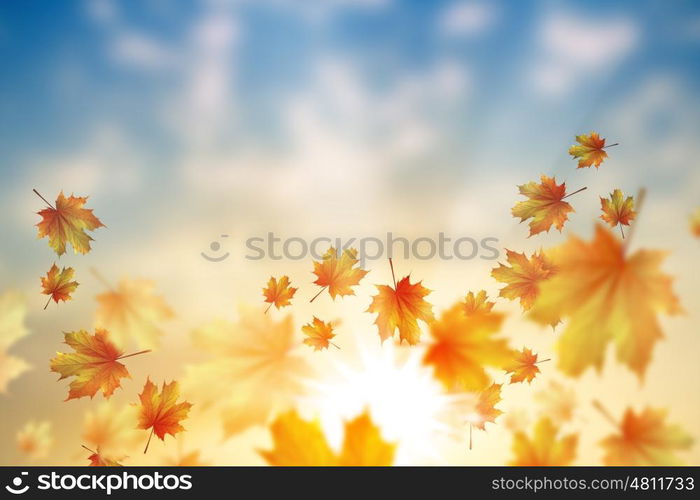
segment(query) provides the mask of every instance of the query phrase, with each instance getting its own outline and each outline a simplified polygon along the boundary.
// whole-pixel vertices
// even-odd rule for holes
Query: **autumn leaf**
[[[556,268],[543,252],[533,253],[529,259],[524,253],[519,253],[506,249],[507,259],[509,266],[499,263],[499,267],[492,270],[491,276],[498,281],[507,285],[499,291],[499,296],[512,300],[519,299],[521,307],[526,311],[532,307],[538,295],[541,283],[550,278],[556,273]]]
[[[494,335],[500,330],[504,317],[501,313],[494,313],[470,317],[465,314],[463,303],[458,302],[442,313],[441,317],[430,324],[430,333],[433,340],[428,346],[423,359],[424,364],[433,367],[435,377],[442,382],[448,390],[458,390],[475,391],[483,389],[490,381],[486,368],[491,367],[500,369],[511,360],[513,353],[506,340]]]
[[[133,448],[136,444],[141,442],[141,433],[134,427],[134,423],[137,419],[137,409],[135,405],[127,404],[118,406],[111,399],[102,402],[94,408],[86,411],[83,421],[82,439],[90,446],[112,456],[123,456]]]
[[[266,297],[265,302],[270,304],[265,312],[274,304],[277,309],[290,305],[290,300],[298,289],[290,286],[289,276],[282,276],[278,282],[275,277],[271,277],[266,288],[263,288],[263,295]]]
[[[211,359],[187,366],[182,390],[187,394],[196,394],[197,401],[221,411],[225,437],[230,437],[254,425],[265,424],[271,414],[287,410],[297,397],[304,393],[304,380],[312,376],[312,370],[300,351],[306,350],[295,336],[296,331],[290,315],[278,322],[254,309],[242,308],[238,322],[218,320],[209,323],[194,331],[192,336],[195,347],[209,354]]]
[[[140,402],[137,428],[146,430],[151,429],[144,453],[146,453],[154,432],[159,439],[164,440],[166,434],[174,435],[185,430],[180,422],[186,418],[192,406],[188,401],[178,403],[179,393],[178,383],[174,380],[169,384],[163,383],[162,389],[159,394],[156,385],[147,379],[142,392],[139,396]]]
[[[95,327],[109,329],[111,338],[117,346],[126,347],[131,339],[141,348],[153,349],[159,345],[159,339],[163,334],[158,326],[161,322],[172,318],[174,314],[163,298],[153,294],[155,286],[151,281],[140,279],[133,280],[122,279],[117,287],[97,296],[98,308],[96,314]]]
[[[485,423],[494,423],[496,418],[504,412],[494,407],[501,401],[501,392],[502,384],[492,384],[480,391],[475,408],[475,414],[469,419],[470,423],[480,430],[485,430]]]
[[[486,300],[488,299],[486,290],[482,290],[476,295],[471,291],[465,296],[464,309],[465,313],[468,317],[477,316],[481,316],[490,314],[495,303],[495,302]]]
[[[700,238],[700,208],[698,208],[691,217],[690,222],[692,235],[693,234],[695,237]]]
[[[375,285],[378,290],[378,294],[374,296],[367,312],[379,314],[374,322],[378,328],[379,335],[382,343],[389,338],[393,337],[395,330],[399,329],[399,342],[405,340],[411,345],[417,344],[420,339],[420,329],[418,325],[418,320],[428,323],[434,319],[431,304],[423,299],[432,291],[422,286],[422,282],[410,284],[410,276],[406,276],[396,284],[394,278],[394,287],[383,285]],[[390,262],[393,278],[393,263]]]
[[[66,198],[62,192],[58,195],[54,207],[35,190],[33,191],[50,206],[37,213],[43,218],[37,225],[39,238],[49,236],[49,246],[60,256],[65,253],[67,243],[71,244],[75,253],[87,254],[90,250],[90,242],[94,239],[85,232],[91,231],[104,226],[100,220],[93,215],[93,210],[83,208],[88,198],[71,196]]]
[[[79,285],[79,283],[71,280],[74,276],[74,269],[70,267],[64,268],[59,272],[59,268],[54,263],[51,268],[47,273],[46,277],[41,277],[42,294],[50,296],[44,308],[46,310],[52,298],[56,304],[60,301],[67,301],[72,299],[71,295]]]
[[[71,383],[67,400],[88,396],[92,399],[96,393],[101,390],[105,398],[109,398],[117,388],[121,387],[120,382],[121,378],[130,377],[125,365],[117,361],[126,357],[109,339],[109,333],[103,329],[97,329],[93,335],[83,330],[76,332],[65,333],[65,343],[76,352],[70,354],[58,352],[56,357],[50,361],[50,370],[61,375],[59,380],[71,377],[76,377]],[[144,353],[149,351],[141,351],[127,356],[132,356]]]
[[[273,441],[273,449],[259,452],[268,464],[276,466],[387,466],[393,464],[396,445],[389,443],[382,438],[380,430],[372,421],[367,411],[345,424],[344,440],[340,452],[336,453],[328,443],[318,421],[308,421],[301,418],[296,411],[292,410],[278,416],[270,425]]]
[[[624,232],[622,226],[625,225],[629,226],[630,222],[636,217],[636,213],[634,209],[634,199],[631,195],[625,199],[621,190],[615,188],[609,199],[601,197],[601,208],[603,213],[600,217],[612,227],[619,225],[622,236],[624,239]]]
[[[543,390],[536,392],[534,398],[541,407],[541,412],[546,415],[556,424],[562,424],[572,420],[576,403],[575,391],[571,388],[567,388],[558,382],[550,380],[549,385]]]
[[[529,237],[545,231],[549,231],[553,224],[560,232],[568,218],[568,213],[575,211],[564,199],[585,189],[583,188],[567,195],[565,182],[557,186],[555,178],[542,175],[540,184],[533,181],[523,185],[518,186],[520,193],[528,198],[528,200],[519,202],[512,208],[511,212],[514,217],[519,217],[521,223],[528,219],[532,219],[529,223]]]
[[[575,236],[550,253],[558,273],[539,285],[539,294],[530,315],[534,320],[547,324],[560,317],[568,318],[568,322],[557,343],[558,366],[566,375],[578,377],[589,365],[601,370],[608,342],[615,342],[617,349],[617,359],[627,366],[641,378],[650,360],[655,343],[663,337],[657,316],[661,312],[672,314],[682,312],[673,290],[671,277],[661,272],[660,266],[665,256],[664,252],[641,249],[630,256],[626,255],[626,246],[608,230],[598,224],[593,240],[589,244]]]
[[[625,412],[621,423],[612,422],[618,427],[618,432],[607,437],[601,441],[601,445],[606,451],[603,461],[605,465],[620,466],[673,466],[682,464],[675,452],[691,448],[694,440],[679,426],[666,423],[667,411],[662,409],[646,408],[637,414],[629,407]]]
[[[116,460],[109,458],[102,454],[99,446],[96,451],[94,451],[87,447],[83,445],[82,447],[86,450],[92,454],[87,458],[90,462],[89,466],[121,466],[123,465]]]
[[[47,457],[54,441],[51,422],[47,421],[40,421],[30,420],[17,434],[17,443],[19,450],[26,454],[30,459],[35,460]]]
[[[516,466],[570,466],[576,457],[578,438],[577,434],[569,434],[558,438],[559,430],[548,417],[543,417],[536,424],[531,438],[523,432],[515,432],[512,447],[514,458],[509,464]]]
[[[617,145],[617,143],[606,146],[604,138],[600,138],[599,133],[592,132],[588,135],[584,134],[576,136],[576,141],[580,144],[571,146],[568,152],[574,159],[578,158],[578,168],[595,166],[597,169],[607,157],[605,147],[612,147]]]
[[[355,267],[358,263],[357,254],[357,250],[352,248],[343,251],[341,256],[338,258],[338,252],[334,247],[330,247],[328,251],[324,254],[321,261],[315,261],[313,273],[317,276],[317,280],[313,282],[322,287],[321,291],[310,300],[312,301],[327,288],[334,301],[336,296],[354,295],[352,287],[358,285],[360,280],[369,272]]]
[[[26,302],[19,293],[12,291],[7,291],[0,295],[0,394],[5,394],[10,382],[31,368],[29,364],[22,359],[9,355],[7,351],[17,341],[30,334],[25,325],[27,310]]]
[[[313,321],[303,326],[301,331],[308,337],[303,340],[304,344],[308,345],[314,348],[315,352],[317,350],[328,349],[329,344],[333,344],[330,340],[335,337],[332,324],[323,321],[314,316]]]
[[[523,348],[522,350],[514,353],[514,357],[504,368],[507,374],[512,373],[510,380],[510,384],[527,381],[529,384],[533,380],[540,371],[537,364],[547,360],[537,361],[538,355],[533,353],[530,348]]]

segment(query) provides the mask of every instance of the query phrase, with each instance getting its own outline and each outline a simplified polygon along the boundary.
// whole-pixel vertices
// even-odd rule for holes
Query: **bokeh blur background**
[[[529,429],[545,408],[541,403],[553,381],[573,392],[576,402],[564,431],[580,434],[576,464],[601,464],[600,440],[616,430],[590,403],[598,398],[614,416],[649,405],[668,409],[669,419],[700,440],[700,284],[697,261],[700,242],[689,232],[688,217],[700,202],[700,59],[700,5],[693,1],[513,1],[285,0],[176,2],[167,0],[44,2],[30,0],[0,2],[0,292],[19,291],[26,301],[28,334],[9,350],[32,366],[0,394],[0,463],[87,464],[81,444],[90,444],[89,429],[99,412],[127,412],[146,380],[185,380],[191,366],[213,359],[210,352],[193,347],[192,332],[216,319],[237,322],[242,307],[263,309],[261,290],[271,275],[287,274],[300,289],[292,307],[268,313],[275,322],[290,314],[296,331],[313,316],[339,320],[337,348],[317,353],[300,344],[297,352],[316,372],[294,404],[305,417],[319,417],[334,444],[341,440],[341,422],[368,408],[387,439],[398,442],[397,464],[501,464],[510,461],[512,429]],[[643,186],[649,191],[632,246],[669,250],[663,269],[672,276],[686,315],[661,319],[666,338],[658,345],[643,383],[608,356],[603,370],[569,380],[551,363],[533,383],[506,386],[498,423],[475,433],[473,450],[468,450],[466,433],[442,427],[439,386],[416,360],[421,352],[379,343],[373,316],[365,312],[376,284],[392,281],[387,261],[374,261],[355,296],[333,301],[326,295],[309,304],[316,291],[311,260],[245,260],[245,239],[273,232],[281,238],[382,236],[388,231],[407,238],[448,236],[498,237],[497,247],[529,252],[564,241],[568,233],[591,236],[600,201],[616,187],[632,195]],[[106,406],[101,395],[65,402],[67,383],[48,371],[48,360],[63,348],[61,332],[94,327],[97,294],[106,290],[90,268],[114,285],[124,277],[151,279],[175,316],[162,324],[161,346],[127,364],[132,375]],[[198,390],[186,389],[185,396],[196,405],[180,437],[153,442],[145,458],[141,452],[148,433],[119,430],[116,446],[131,465],[176,462],[194,450],[208,464],[263,464],[257,450],[271,446],[267,426],[258,424],[225,438],[217,405],[200,403]],[[52,202],[60,191],[90,197],[88,204],[108,227],[96,230],[92,252],[85,256],[69,253],[58,259],[44,240],[36,240],[37,211],[45,207],[31,189],[35,188]],[[500,286],[488,274],[497,261],[395,259],[397,274],[423,280],[438,313],[471,290],[485,289],[494,298]],[[571,189],[589,188],[571,200],[576,211],[562,234],[554,231],[527,239],[527,228],[509,215],[518,197],[516,187],[543,174],[554,175]],[[499,299],[496,308],[509,314],[502,331],[514,347],[530,346],[544,358],[553,357],[554,332],[528,321],[515,303]],[[592,130],[619,144],[601,169],[578,169],[566,153],[575,135]],[[72,301],[44,308],[39,279],[54,262],[74,267],[80,285]],[[45,455],[33,458],[18,448],[16,435],[29,421],[50,422],[52,442]],[[689,463],[700,464],[699,445],[681,455]],[[220,263],[205,261],[200,252],[231,255]]]

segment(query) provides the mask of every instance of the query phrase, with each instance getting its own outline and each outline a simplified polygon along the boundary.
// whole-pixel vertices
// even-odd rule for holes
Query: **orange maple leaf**
[[[163,441],[166,434],[174,435],[186,429],[179,423],[187,417],[192,404],[188,402],[177,403],[179,396],[179,389],[177,381],[173,381],[169,384],[163,383],[162,389],[159,394],[156,386],[148,377],[142,392],[139,396],[140,402],[137,428],[146,430],[150,428],[151,432],[143,454],[147,452],[153,433]]]
[[[471,424],[475,427],[481,430],[485,430],[485,424],[489,422],[494,424],[496,418],[504,412],[494,407],[501,401],[501,392],[502,384],[496,384],[494,383],[482,390],[479,394],[475,409],[475,420],[469,419]]]
[[[330,344],[334,345],[330,340],[335,337],[332,324],[323,321],[314,316],[313,321],[303,326],[302,327],[302,331],[308,337],[303,340],[304,344],[311,346],[316,350],[327,349]]]
[[[518,351],[514,353],[514,357],[504,368],[507,374],[512,373],[510,380],[510,384],[527,381],[529,384],[533,380],[540,371],[537,362],[538,355],[534,353],[528,348],[523,348],[522,351]],[[538,362],[548,361],[546,360],[542,360]]]
[[[696,237],[700,238],[700,209],[699,207],[691,217],[690,221],[691,229],[692,234]]]
[[[540,184],[533,181],[523,185],[518,186],[520,194],[527,196],[528,200],[519,202],[512,208],[511,212],[514,217],[519,217],[521,223],[528,219],[532,219],[529,223],[530,232],[529,237],[545,231],[549,231],[553,224],[560,232],[568,218],[567,214],[574,211],[573,207],[563,199],[585,189],[581,189],[568,195],[566,193],[566,182],[557,186],[555,178],[542,175]]]
[[[636,213],[634,209],[634,197],[628,196],[625,200],[621,190],[615,188],[609,199],[601,197],[601,208],[603,213],[600,217],[612,227],[619,225],[623,239],[624,237],[623,225],[629,226],[630,222],[636,217]]]
[[[50,296],[44,308],[47,308],[52,299],[55,303],[71,300],[71,295],[79,285],[79,283],[71,280],[74,276],[74,269],[70,267],[64,268],[59,272],[59,269],[54,262],[51,268],[47,273],[46,277],[41,277],[42,293]]]
[[[265,311],[266,313],[273,304],[274,304],[277,309],[290,305],[290,301],[298,289],[290,286],[290,282],[289,277],[285,275],[280,278],[278,282],[275,277],[270,277],[266,288],[263,288],[263,295],[266,297],[265,302],[270,304]]]
[[[605,146],[605,138],[601,138],[597,132],[592,132],[588,135],[584,134],[575,136],[575,140],[580,144],[569,147],[568,153],[575,159],[579,158],[578,164],[577,168],[581,168],[595,166],[597,169],[608,156],[605,150],[606,147],[616,146],[618,143]]]
[[[532,439],[520,431],[515,433],[512,448],[515,458],[509,464],[516,466],[562,466],[571,465],[576,456],[576,450],[579,437],[575,434],[569,434],[558,439],[559,428],[551,422],[549,418],[543,416],[535,425]]]
[[[501,264],[491,272],[491,276],[498,281],[507,285],[499,291],[499,296],[512,300],[519,299],[521,307],[527,311],[532,307],[539,292],[539,286],[543,281],[548,279],[556,273],[556,269],[552,262],[541,252],[535,253],[528,259],[524,253],[519,253],[506,249],[508,266]]]
[[[482,290],[475,296],[471,290],[465,297],[464,308],[465,313],[468,317],[486,315],[490,314],[495,304],[495,302],[487,300],[487,291]]]
[[[89,466],[121,466],[123,465],[116,460],[107,457],[102,454],[99,447],[94,451],[87,447],[83,445],[81,446],[85,449],[92,454],[87,458],[90,462]]]
[[[463,303],[457,303],[442,313],[441,317],[430,324],[430,331],[433,341],[428,347],[423,358],[423,364],[433,367],[435,377],[441,381],[448,390],[481,390],[491,381],[486,371],[486,367],[494,367],[500,369],[512,359],[513,354],[506,340],[493,336],[501,327],[504,317],[500,312],[470,317],[465,314]]]
[[[49,235],[49,246],[60,256],[66,252],[66,243],[71,243],[75,253],[87,254],[90,250],[90,243],[93,239],[85,231],[92,231],[105,225],[93,214],[93,210],[82,208],[88,198],[71,196],[66,198],[62,192],[57,196],[55,208],[38,193],[35,189],[34,191],[49,207],[37,213],[43,218],[37,225],[39,239]]]
[[[662,409],[646,408],[637,414],[629,407],[625,412],[622,421],[618,424],[597,401],[593,402],[619,430],[619,433],[611,435],[602,440],[600,444],[606,451],[603,461],[606,465],[619,466],[667,466],[682,465],[675,451],[688,449],[693,445],[693,440],[679,425],[670,425],[666,423],[667,411]]]
[[[546,324],[563,317],[568,318],[568,323],[557,344],[559,369],[571,376],[579,376],[589,365],[601,370],[608,342],[615,341],[617,348],[617,359],[642,377],[649,362],[654,345],[663,336],[657,316],[659,312],[674,314],[682,311],[672,288],[672,279],[659,270],[665,255],[662,251],[640,250],[628,257],[621,240],[601,225],[597,225],[594,239],[589,244],[575,236],[549,254],[557,270],[556,274],[540,284],[538,297],[531,311],[532,319]]]
[[[375,285],[378,290],[366,312],[379,314],[374,322],[378,328],[380,338],[382,342],[393,336],[396,329],[398,329],[400,341],[406,340],[410,345],[418,344],[420,337],[420,330],[417,321],[421,320],[428,323],[434,319],[431,304],[423,299],[432,291],[422,286],[422,282],[410,284],[410,276],[406,276],[396,284],[394,279],[394,287],[383,285]],[[393,264],[390,259],[391,266],[393,275]]]
[[[368,271],[353,267],[359,262],[357,258],[357,250],[353,248],[343,251],[341,257],[338,256],[338,252],[334,247],[330,247],[320,262],[314,261],[314,268],[313,273],[317,276],[317,280],[313,283],[322,287],[318,294],[311,299],[311,302],[327,288],[333,300],[337,296],[354,295],[353,286],[357,286],[362,278],[368,273]]]
[[[127,357],[110,341],[108,331],[98,328],[93,335],[83,331],[65,333],[65,343],[73,349],[74,353],[59,353],[50,361],[50,370],[61,375],[60,380],[70,377],[76,377],[71,383],[67,400],[88,396],[92,398],[101,389],[105,398],[109,398],[113,393],[115,389],[120,387],[120,378],[129,377],[128,369],[117,360]],[[149,351],[143,351],[128,355],[128,357],[144,353]]]
[[[301,418],[295,410],[277,416],[270,426],[274,446],[272,450],[258,452],[270,465],[281,466],[387,466],[393,464],[396,445],[388,442],[382,438],[380,430],[373,422],[367,411],[346,423],[344,439],[340,452],[336,453],[328,443],[318,421],[308,421]]]

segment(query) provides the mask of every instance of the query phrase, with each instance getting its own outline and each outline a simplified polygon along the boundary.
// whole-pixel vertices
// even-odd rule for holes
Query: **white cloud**
[[[159,70],[173,67],[177,63],[177,58],[174,51],[160,42],[152,38],[145,35],[133,32],[124,32],[115,37],[110,48],[110,52],[114,61],[122,64],[140,69],[155,70]]]
[[[493,25],[496,18],[496,12],[494,6],[483,2],[466,1],[454,3],[446,7],[439,16],[438,23],[438,29],[442,35],[454,37],[466,37],[478,35],[483,33]]]
[[[118,17],[117,7],[112,0],[87,0],[85,5],[88,16],[96,22],[104,24],[110,24],[115,22]]]
[[[559,12],[548,15],[544,20],[539,33],[539,55],[532,74],[534,84],[540,91],[552,95],[560,96],[573,89],[576,83],[591,77],[602,75],[613,68],[632,52],[639,40],[639,33],[636,25],[629,19],[584,18]]]

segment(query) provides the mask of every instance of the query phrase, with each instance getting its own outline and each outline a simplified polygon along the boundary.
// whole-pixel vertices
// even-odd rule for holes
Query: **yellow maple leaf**
[[[30,334],[25,325],[27,310],[25,299],[18,293],[13,291],[6,291],[0,297],[0,394],[6,394],[9,383],[30,368],[29,364],[22,359],[8,354],[8,350],[15,342]]]
[[[55,303],[71,300],[71,295],[80,284],[75,281],[71,281],[74,275],[74,269],[70,267],[64,267],[61,271],[54,262],[51,268],[47,273],[46,277],[41,277],[42,294],[49,295],[49,299],[44,308],[45,310],[52,299]]]
[[[317,350],[327,349],[330,344],[334,345],[330,340],[335,337],[332,324],[323,321],[314,316],[312,322],[303,326],[302,331],[306,337],[303,341],[305,344],[310,346]]]
[[[576,135],[575,139],[580,144],[571,146],[568,151],[571,156],[579,159],[577,168],[581,168],[595,166],[597,169],[607,157],[606,147],[616,146],[618,144],[605,145],[606,140],[602,138],[594,131],[589,134]]]
[[[265,302],[270,304],[265,312],[274,304],[277,309],[290,305],[290,301],[297,290],[297,288],[291,287],[289,277],[285,275],[280,278],[279,281],[274,277],[270,277],[267,287],[263,288],[263,295],[266,297]]]
[[[591,365],[601,370],[607,344],[613,340],[617,348],[617,359],[642,377],[649,362],[654,345],[663,336],[657,316],[660,311],[672,314],[682,311],[672,289],[672,279],[659,270],[665,255],[662,251],[640,250],[628,257],[623,243],[604,227],[597,225],[594,239],[588,243],[574,236],[552,253],[552,259],[557,270],[556,274],[539,285],[539,295],[531,312],[532,319],[548,325],[560,317],[569,319],[565,330],[559,338],[557,345],[559,369],[571,376],[578,376]]]
[[[491,276],[498,281],[507,284],[499,292],[499,296],[512,300],[519,299],[521,307],[526,311],[532,307],[539,292],[539,287],[541,283],[548,279],[556,273],[556,268],[543,252],[535,253],[528,259],[524,253],[519,253],[506,249],[508,266],[499,262],[499,267],[492,270]]]
[[[18,432],[16,437],[18,448],[32,460],[36,460],[47,457],[54,441],[52,430],[52,425],[50,421],[39,421],[31,420],[24,425]]]
[[[512,360],[503,367],[506,373],[512,373],[510,380],[510,384],[527,381],[529,384],[533,380],[540,371],[537,365],[538,361],[538,355],[534,353],[528,348],[524,348],[520,351],[514,352],[514,356]]]
[[[317,280],[313,282],[322,287],[318,294],[310,300],[312,301],[327,288],[333,300],[337,296],[354,295],[352,287],[358,285],[360,281],[369,271],[354,267],[359,261],[357,258],[357,250],[353,248],[344,250],[340,256],[334,247],[330,247],[323,257],[321,261],[314,261],[314,268],[313,273],[317,276]]]
[[[520,194],[526,196],[529,200],[518,202],[511,210],[512,216],[520,218],[520,223],[530,218],[529,226],[530,230],[529,237],[545,231],[549,231],[553,224],[560,232],[568,218],[568,214],[575,210],[563,199],[575,193],[566,195],[566,183],[558,185],[555,178],[542,175],[540,184],[534,181],[518,186]]]
[[[345,423],[344,439],[340,452],[336,453],[329,445],[318,421],[308,421],[301,418],[296,411],[292,410],[278,416],[270,426],[274,446],[272,450],[260,451],[261,456],[271,465],[280,466],[387,466],[393,464],[396,445],[382,439],[380,429],[373,423],[368,411]]]
[[[629,226],[630,222],[635,219],[636,215],[634,208],[634,199],[631,195],[625,199],[621,190],[615,189],[609,198],[600,197],[603,214],[600,217],[612,227],[619,225],[622,236],[624,238],[623,224]]]
[[[122,279],[117,287],[97,296],[98,308],[96,314],[95,327],[109,330],[112,341],[118,346],[124,348],[133,340],[140,348],[152,349],[158,346],[162,332],[158,325],[162,322],[173,317],[174,313],[162,297],[154,295],[154,283],[150,281],[141,279],[132,280]]]
[[[481,290],[476,296],[471,290],[465,297],[464,308],[465,314],[470,317],[490,314],[495,304],[493,301],[488,301],[487,293],[485,290]]]
[[[570,465],[576,457],[578,438],[577,434],[571,434],[558,438],[559,428],[553,424],[549,418],[543,417],[535,424],[532,439],[523,432],[515,432],[512,449],[514,458],[509,465],[522,466],[563,466]]]

